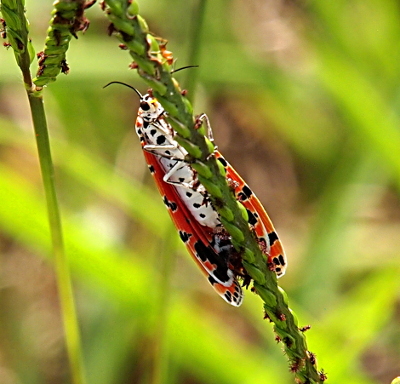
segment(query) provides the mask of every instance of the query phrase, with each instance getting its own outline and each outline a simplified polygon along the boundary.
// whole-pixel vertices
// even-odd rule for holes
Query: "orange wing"
[[[236,197],[243,205],[247,210],[249,217],[249,225],[254,231],[258,239],[261,248],[267,259],[268,264],[276,273],[278,277],[284,276],[287,266],[287,259],[282,245],[271,221],[260,201],[240,176],[228,162],[224,158],[218,150],[215,155],[224,167],[226,171],[226,177],[234,189]]]

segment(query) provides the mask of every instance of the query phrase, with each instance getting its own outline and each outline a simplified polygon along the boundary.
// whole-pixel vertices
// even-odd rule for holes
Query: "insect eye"
[[[150,105],[146,102],[141,102],[140,104],[140,108],[145,111],[148,111],[150,109]]]

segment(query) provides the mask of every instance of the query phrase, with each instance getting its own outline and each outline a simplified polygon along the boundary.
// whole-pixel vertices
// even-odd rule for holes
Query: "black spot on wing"
[[[221,282],[225,282],[229,281],[230,277],[228,274],[229,269],[226,261],[217,254],[211,246],[204,245],[201,241],[197,241],[194,246],[196,252],[196,256],[204,263],[208,261],[210,263],[215,267],[214,271],[212,271],[213,276]]]
[[[153,136],[157,133],[157,130],[153,128],[153,129],[150,130],[150,135]]]
[[[268,233],[269,242],[272,247],[272,245],[273,243],[278,240],[278,237],[275,231]]]
[[[193,234],[188,233],[184,231],[179,231],[179,235],[182,241],[185,243],[189,240],[192,235]]]
[[[158,145],[161,145],[165,143],[166,139],[164,135],[161,135],[157,137],[156,141]]]
[[[225,297],[228,302],[231,302],[232,300],[232,296],[230,292],[228,291],[227,290],[224,294]]]
[[[143,127],[146,128],[148,127],[149,123],[148,121],[144,120],[143,123]]]
[[[255,215],[248,209],[247,210],[248,215],[249,219],[248,217],[248,222],[250,225],[254,226],[256,225],[258,220],[257,219]]]
[[[241,201],[245,201],[247,200],[247,196],[242,192],[239,192],[237,195],[238,200]]]
[[[193,207],[197,209],[201,207],[201,204],[197,203],[195,203],[194,202]]]
[[[218,157],[218,159],[223,166],[226,167],[227,167],[228,163],[226,161],[223,157]]]
[[[148,168],[151,174],[154,174],[155,172],[155,170],[153,166],[152,165],[148,165]]]
[[[273,258],[273,262],[275,265],[279,265],[284,266],[286,264],[283,255],[279,255],[279,256]]]
[[[248,198],[250,198],[253,193],[250,188],[246,185],[242,188],[242,190],[243,194]]]
[[[177,208],[178,208],[176,203],[168,200],[168,199],[164,194],[163,199],[163,201],[167,208],[171,209],[172,212],[173,210],[173,212],[177,210]]]
[[[192,198],[193,193],[191,192],[186,192],[186,196],[190,198],[191,196]]]

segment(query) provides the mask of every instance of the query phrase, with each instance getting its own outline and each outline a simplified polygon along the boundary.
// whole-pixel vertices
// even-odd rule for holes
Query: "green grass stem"
[[[44,189],[45,191],[55,266],[57,279],[57,283],[63,321],[72,380],[74,384],[85,384],[85,379],[79,329],[73,294],[70,271],[67,257],[65,253],[60,212],[55,188],[54,177],[54,169],[51,155],[49,138],[43,101],[43,97],[28,91],[28,97],[31,109],[32,116]]]
[[[85,384],[85,378],[81,348],[80,335],[75,307],[69,266],[67,257],[65,253],[61,221],[54,180],[54,169],[51,154],[48,130],[42,94],[33,84],[30,69],[30,64],[34,58],[34,54],[29,37],[28,21],[25,16],[25,5],[23,0],[1,0],[1,11],[6,23],[6,30],[8,38],[15,55],[18,66],[20,67],[30,106],[36,140],[39,160],[47,205],[48,217],[52,243],[58,291],[61,308],[61,314],[63,322],[72,380],[73,384]],[[63,3],[57,0],[56,5]],[[64,2],[65,4],[70,4],[75,2]]]

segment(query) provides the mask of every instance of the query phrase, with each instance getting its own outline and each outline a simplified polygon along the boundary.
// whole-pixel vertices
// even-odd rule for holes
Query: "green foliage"
[[[400,17],[399,5],[393,0],[313,2],[306,5],[239,2],[214,1],[207,4],[200,62],[186,62],[191,3],[178,0],[140,2],[141,12],[155,32],[168,37],[169,47],[179,59],[177,67],[197,63],[201,67],[175,74],[180,80],[197,70],[200,83],[195,113],[209,113],[219,149],[240,172],[266,206],[283,241],[290,261],[287,275],[280,280],[302,325],[313,325],[307,335],[309,346],[328,375],[328,383],[364,384],[389,383],[400,371],[398,295],[399,289],[399,101],[398,92]],[[136,97],[123,88],[101,89],[109,80],[125,81],[144,91],[135,73],[128,71],[127,53],[117,49],[114,39],[107,38],[104,16],[96,6],[86,13],[92,24],[86,34],[70,44],[67,59],[71,72],[46,89],[48,118],[67,247],[76,282],[79,316],[81,321],[89,383],[163,382],[178,383],[289,383],[292,379],[265,321],[260,318],[260,302],[247,291],[244,306],[237,310],[226,306],[199,275],[173,231],[147,173],[133,129],[137,105]],[[23,383],[67,382],[60,324],[51,267],[39,261],[50,253],[49,233],[30,124],[12,51],[0,50],[0,170],[1,282],[0,348],[2,356],[2,373]],[[41,50],[50,5],[35,0],[26,2],[35,50]],[[171,270],[170,285],[163,285],[164,261]]]

